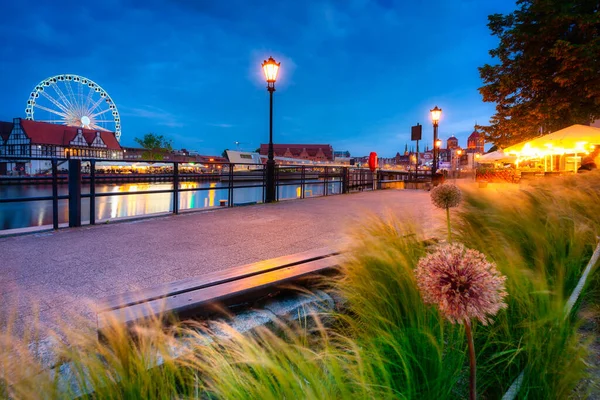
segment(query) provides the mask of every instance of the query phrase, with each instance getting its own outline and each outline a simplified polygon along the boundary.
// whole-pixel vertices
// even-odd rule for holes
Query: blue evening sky
[[[486,26],[489,13],[510,13],[515,7],[515,1],[447,0],[412,1],[402,0],[194,0],[10,1],[0,3],[2,49],[0,59],[0,121],[23,115],[29,93],[38,82],[52,75],[71,73],[88,77],[102,86],[112,97],[121,113],[123,145],[134,145],[133,138],[152,131],[174,139],[174,147],[196,150],[203,154],[220,154],[224,148],[235,149],[237,140],[243,150],[251,150],[268,141],[268,94],[259,64],[271,55],[282,64],[275,94],[274,143],[331,143],[336,150],[348,150],[357,157],[375,150],[382,157],[392,156],[410,142],[410,127],[418,122],[424,125],[424,135],[431,143],[432,129],[428,111],[436,105],[443,109],[439,135],[445,139],[454,133],[464,147],[475,122],[487,123],[495,107],[483,103],[477,89],[481,84],[477,67],[491,61],[488,51],[498,44]]]

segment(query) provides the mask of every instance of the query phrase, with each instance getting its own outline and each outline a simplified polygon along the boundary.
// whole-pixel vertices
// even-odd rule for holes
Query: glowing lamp
[[[457,153],[459,156],[462,154],[462,150],[460,149],[459,150],[458,148]]]
[[[434,125],[437,125],[441,117],[442,109],[438,108],[437,104],[434,108],[435,109],[430,110],[431,116],[432,122],[433,120]]]
[[[441,148],[442,141],[439,139],[437,139],[435,143],[435,147],[439,149],[440,148]]]
[[[278,72],[281,63],[277,63],[272,57],[268,57],[270,58],[262,63],[262,67],[264,72],[267,83],[275,83],[277,78]]]

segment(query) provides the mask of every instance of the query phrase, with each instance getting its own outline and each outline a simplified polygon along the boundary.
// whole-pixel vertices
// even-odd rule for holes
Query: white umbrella
[[[498,150],[493,152],[485,154],[479,157],[478,161],[479,163],[498,162],[516,162],[517,158],[516,156],[505,154],[502,150]]]

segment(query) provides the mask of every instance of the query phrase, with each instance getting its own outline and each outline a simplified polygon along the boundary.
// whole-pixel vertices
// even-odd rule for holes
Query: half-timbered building
[[[103,131],[96,131],[75,127],[15,118],[12,123],[0,122],[0,156],[18,157],[67,158],[122,159],[123,151],[113,132]],[[10,161],[0,160],[0,172],[7,173],[32,175],[45,172],[50,168],[50,161],[40,160],[18,160]]]

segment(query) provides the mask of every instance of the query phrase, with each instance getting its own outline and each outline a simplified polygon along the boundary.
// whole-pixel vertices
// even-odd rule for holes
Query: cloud
[[[231,128],[235,126],[233,124],[221,123],[208,123],[207,125],[209,126],[221,128]]]
[[[121,113],[120,111],[121,116],[139,118],[153,120],[156,124],[173,128],[179,128],[187,126],[182,122],[182,118],[158,107],[147,105],[142,108],[137,108],[123,107]]]

